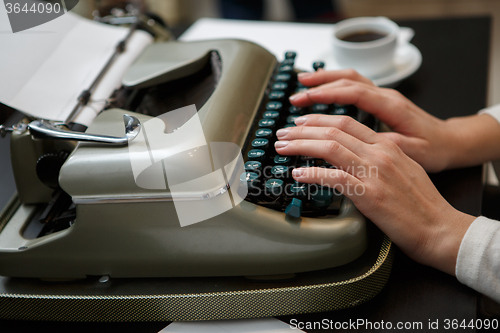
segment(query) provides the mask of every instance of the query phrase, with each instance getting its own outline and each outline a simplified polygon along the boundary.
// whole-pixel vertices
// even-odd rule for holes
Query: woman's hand
[[[372,221],[398,245],[401,249],[416,261],[442,270],[454,275],[456,259],[461,241],[468,227],[474,218],[455,209],[440,195],[421,166],[409,157],[392,141],[380,135],[349,117],[343,116],[309,115],[296,119],[296,124],[301,126],[282,129],[277,132],[276,151],[281,155],[301,155],[322,158],[339,169],[311,168],[301,168],[293,170],[293,176],[296,181],[304,183],[317,183],[335,188],[351,199],[359,210]],[[352,103],[351,100],[339,103]]]
[[[380,134],[395,143],[409,156],[424,167],[428,172],[436,172],[449,168],[476,165],[495,158],[500,157],[500,151],[495,143],[500,141],[500,125],[488,115],[454,118],[444,121],[434,117],[415,105],[396,90],[376,87],[371,81],[352,70],[326,71],[321,70],[314,73],[299,73],[299,81],[306,86],[318,86],[292,96],[290,100],[293,105],[302,107],[317,103],[329,104],[333,103],[346,104],[353,104],[365,111],[372,114],[391,128],[394,132]]]

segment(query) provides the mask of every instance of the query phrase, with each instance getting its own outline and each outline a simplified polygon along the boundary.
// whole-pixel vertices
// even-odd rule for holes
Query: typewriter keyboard
[[[324,104],[317,104],[304,108],[294,106],[289,103],[289,95],[308,89],[297,80],[297,71],[294,67],[296,52],[286,52],[284,61],[278,65],[270,81],[263,101],[243,150],[245,162],[245,172],[240,175],[240,184],[247,186],[248,193],[245,200],[272,209],[284,212],[289,216],[297,218],[301,216],[315,217],[337,215],[343,195],[333,189],[315,184],[307,184],[295,182],[292,176],[292,169],[299,167],[307,167],[336,168],[324,160],[308,156],[282,156],[277,154],[274,147],[276,140],[276,131],[281,128],[296,126],[293,121],[298,117],[308,114],[321,114],[350,116],[375,130],[378,124],[375,118],[352,105]],[[316,61],[313,65],[314,70],[324,67],[324,63]]]

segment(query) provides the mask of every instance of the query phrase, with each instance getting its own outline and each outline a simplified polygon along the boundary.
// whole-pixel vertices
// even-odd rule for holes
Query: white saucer
[[[378,86],[387,87],[394,87],[404,79],[410,76],[421,66],[422,60],[422,56],[417,47],[409,43],[405,43],[398,46],[396,49],[393,69],[375,78],[371,78],[374,83]]]
[[[417,47],[407,42],[404,42],[397,45],[394,60],[394,67],[383,74],[376,77],[369,77],[377,86],[386,87],[394,87],[404,79],[412,75],[421,66],[422,60],[422,56]],[[333,53],[329,50],[325,50],[323,54],[316,59],[322,59],[326,64],[326,70],[336,70],[340,68],[335,59]]]

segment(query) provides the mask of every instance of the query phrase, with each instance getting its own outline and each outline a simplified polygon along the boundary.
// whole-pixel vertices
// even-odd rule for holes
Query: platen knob
[[[36,172],[38,177],[43,184],[50,188],[55,189],[59,187],[58,179],[60,170],[70,153],[66,151],[60,151],[56,152],[47,153],[41,156],[38,160],[36,166]]]

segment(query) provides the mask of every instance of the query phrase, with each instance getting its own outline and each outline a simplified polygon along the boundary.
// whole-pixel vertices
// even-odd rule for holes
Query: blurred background
[[[500,104],[500,0],[80,0],[75,11],[84,16],[91,18],[94,10],[99,9],[102,16],[102,11],[114,7],[118,4],[133,4],[159,16],[175,31],[181,32],[198,19],[204,17],[283,21],[331,23],[346,18],[360,16],[376,16],[383,15],[395,20],[402,19],[441,18],[449,17],[482,16],[487,15],[492,17],[492,26],[488,101],[488,105]]]

